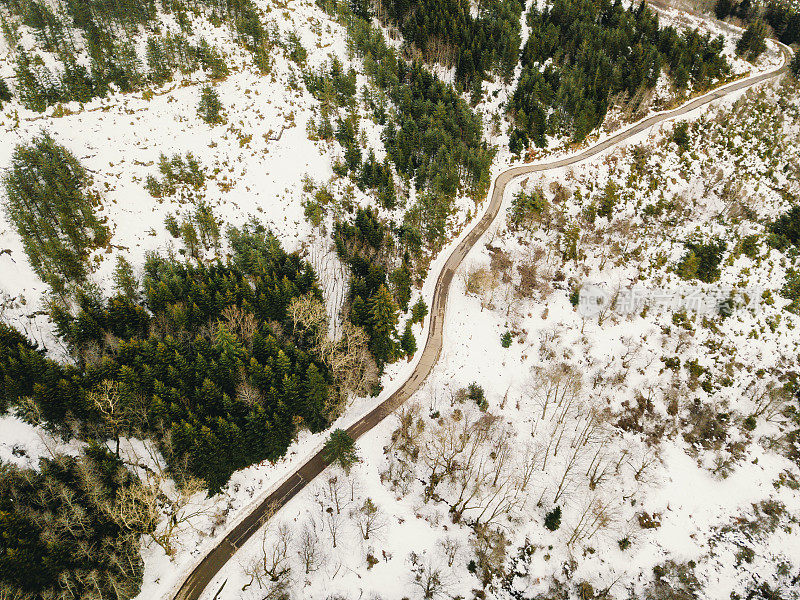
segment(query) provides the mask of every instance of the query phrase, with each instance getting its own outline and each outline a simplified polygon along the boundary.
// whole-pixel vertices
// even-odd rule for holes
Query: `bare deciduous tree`
[[[250,577],[250,581],[241,588],[246,589],[254,582],[258,583],[259,589],[267,590],[267,595],[263,598],[271,600],[282,597],[286,594],[291,582],[291,566],[289,558],[289,550],[292,538],[291,531],[287,523],[282,522],[273,527],[265,527],[262,536],[260,553],[251,560],[244,568],[244,573]]]
[[[299,539],[298,548],[297,553],[304,567],[306,576],[314,571],[319,567],[323,560],[323,556],[318,544],[318,533],[316,530],[316,526],[312,520],[311,526],[304,526]]]
[[[460,541],[452,537],[445,537],[440,540],[439,543],[446,558],[448,567],[452,567],[459,552],[461,545]]]
[[[181,532],[197,518],[208,513],[210,507],[201,500],[206,487],[202,481],[180,470],[173,470],[173,474],[178,474],[175,480],[166,471],[161,459],[151,441],[144,441],[143,446],[148,455],[147,460],[138,454],[135,447],[131,446],[126,462],[140,470],[140,485],[123,487],[119,490],[114,503],[109,509],[117,522],[130,531],[148,531],[151,539],[162,548],[169,557],[176,552],[175,544]]]
[[[322,302],[310,293],[293,299],[288,310],[295,327],[301,327],[306,333],[311,335],[313,347],[331,372],[344,393],[345,398],[348,393],[361,394],[377,377],[377,370],[368,347],[368,336],[362,328],[354,326],[346,320],[342,325],[339,339],[333,339],[329,334],[328,316]],[[329,406],[329,410],[335,411],[338,407]]]
[[[412,552],[408,557],[412,565],[412,574],[411,583],[421,590],[422,596],[425,600],[432,600],[446,596],[446,584],[445,577],[440,568],[436,566],[429,560],[421,559],[417,554]]]

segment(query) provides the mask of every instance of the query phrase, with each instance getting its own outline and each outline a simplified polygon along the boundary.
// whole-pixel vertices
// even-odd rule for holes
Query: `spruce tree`
[[[377,362],[381,364],[393,361],[396,350],[395,336],[399,310],[397,304],[386,286],[382,284],[377,292],[371,297],[368,303],[368,324],[370,336],[370,347]]]
[[[343,468],[348,473],[352,465],[359,461],[355,446],[355,442],[345,430],[339,429],[335,429],[330,435],[324,446],[323,453],[323,457],[329,464],[336,463]]]
[[[400,346],[404,354],[410,359],[417,350],[416,340],[412,330],[412,325],[410,320],[406,324],[403,334],[400,341]]]
[[[216,91],[213,87],[207,85],[203,87],[198,107],[198,115],[207,123],[212,125],[222,123],[223,119],[221,112],[222,110],[222,104]]]

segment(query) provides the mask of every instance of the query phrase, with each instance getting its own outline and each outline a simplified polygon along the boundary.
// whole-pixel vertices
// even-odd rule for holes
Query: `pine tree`
[[[223,107],[216,90],[212,87],[207,85],[203,87],[198,107],[198,115],[207,123],[212,125],[222,123],[223,119],[221,112]]]
[[[52,74],[44,67],[34,68],[33,63],[25,50],[20,47],[17,51],[15,69],[16,87],[20,102],[27,108],[42,113],[48,106],[60,101],[60,95],[53,82]]]
[[[321,431],[325,426],[325,420],[322,415],[325,409],[328,396],[328,387],[324,378],[315,364],[311,363],[307,369],[306,376],[304,394],[304,418],[312,432]]]
[[[368,318],[369,332],[371,337],[370,346],[374,357],[379,364],[393,361],[396,350],[395,338],[399,309],[394,299],[386,286],[382,284],[377,292],[371,297],[368,303]]]
[[[150,71],[148,77],[155,85],[161,85],[172,79],[172,69],[165,51],[163,43],[157,38],[151,37],[147,39],[146,52],[146,61]]]
[[[403,334],[400,341],[400,346],[403,352],[409,359],[413,356],[417,349],[416,339],[413,333],[410,320],[406,324]]]
[[[339,429],[335,429],[330,435],[324,446],[323,453],[324,459],[330,464],[335,463],[339,464],[348,473],[352,465],[360,461],[355,446],[355,442],[345,430]]]
[[[66,281],[82,282],[88,271],[88,260],[91,249],[106,244],[109,231],[94,215],[93,200],[88,191],[89,180],[88,173],[70,151],[56,143],[46,132],[26,145],[19,145],[14,151],[11,166],[3,181],[6,193],[6,207],[8,215],[22,238],[24,247],[32,266],[39,276],[60,291]]]

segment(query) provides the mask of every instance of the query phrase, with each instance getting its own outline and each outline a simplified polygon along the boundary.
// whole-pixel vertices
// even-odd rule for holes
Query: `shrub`
[[[560,506],[556,506],[555,508],[546,514],[544,524],[547,529],[551,531],[555,531],[559,528],[561,524],[561,520],[562,512]]]
[[[797,245],[800,240],[800,205],[791,208],[768,225],[768,231],[772,234],[768,239],[769,245],[777,249],[782,250],[791,245]]]
[[[503,348],[509,348],[512,342],[512,336],[510,331],[507,331],[502,335],[501,340],[501,344]]]
[[[688,131],[688,123],[684,121],[675,126],[671,139],[677,146],[680,154],[688,150],[690,145],[690,139]]]
[[[473,382],[467,387],[466,392],[466,397],[471,400],[475,402],[481,409],[481,410],[485,410],[488,405],[485,395],[484,389],[477,383]]]

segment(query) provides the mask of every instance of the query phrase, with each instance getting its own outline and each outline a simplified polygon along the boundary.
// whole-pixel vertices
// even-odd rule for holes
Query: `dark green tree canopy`
[[[109,235],[108,229],[93,213],[98,199],[89,189],[90,178],[86,170],[69,150],[55,142],[49,134],[45,133],[15,148],[10,167],[3,180],[6,195],[5,206],[7,214],[23,241],[24,248],[34,270],[45,281],[60,290],[67,281],[82,283],[88,273],[88,260],[91,250],[106,243]]]

